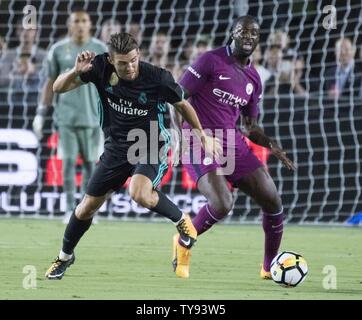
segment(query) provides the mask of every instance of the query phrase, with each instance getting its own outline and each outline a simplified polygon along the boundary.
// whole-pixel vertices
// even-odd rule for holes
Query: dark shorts
[[[97,197],[105,195],[110,191],[118,191],[123,185],[129,177],[135,174],[141,174],[149,178],[152,182],[154,188],[156,188],[161,181],[168,168],[167,163],[151,164],[132,164],[125,160],[118,159],[116,166],[113,158],[110,162],[110,158],[106,150],[97,165],[88,183],[86,193],[91,196]]]
[[[211,171],[218,170],[220,174],[224,175],[227,180],[235,187],[235,183],[245,176],[253,172],[257,169],[263,166],[259,159],[256,157],[247,145],[242,135],[238,133],[236,136],[235,142],[231,146],[224,144],[224,154],[228,164],[232,163],[233,166],[229,165],[232,170],[226,168],[229,166],[221,163],[206,156],[202,149],[201,154],[201,158],[197,157],[189,159],[197,159],[200,161],[196,161],[186,164],[183,161],[183,165],[193,180],[196,182],[204,175]],[[192,144],[190,150],[192,150]]]

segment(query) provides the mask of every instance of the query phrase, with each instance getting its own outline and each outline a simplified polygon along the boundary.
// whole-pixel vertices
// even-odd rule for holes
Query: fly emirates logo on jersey
[[[109,98],[107,98],[109,104],[111,108],[120,113],[133,116],[140,116],[140,117],[149,115],[148,114],[148,110],[141,109],[134,107],[132,101],[127,100],[123,99],[119,99],[119,104],[114,102]]]
[[[247,105],[248,101],[245,99],[243,99],[243,98],[218,88],[214,88],[213,90],[213,94],[219,98],[218,101],[224,104],[230,105],[234,107],[244,106]]]

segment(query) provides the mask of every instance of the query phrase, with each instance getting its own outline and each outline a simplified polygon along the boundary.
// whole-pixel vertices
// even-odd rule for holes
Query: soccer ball
[[[277,283],[283,286],[288,287],[295,287],[304,281],[306,276],[308,272],[308,267],[306,261],[301,255],[291,251],[284,251],[276,256],[273,260],[271,264],[271,270],[272,279]]]

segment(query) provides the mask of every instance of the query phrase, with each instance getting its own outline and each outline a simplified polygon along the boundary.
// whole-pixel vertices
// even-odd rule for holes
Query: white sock
[[[66,261],[72,258],[73,254],[69,254],[71,255],[65,253],[61,250],[60,249],[59,258],[60,260],[65,261]]]
[[[173,222],[176,226],[181,220],[185,218],[185,214],[186,213],[182,212],[182,216],[181,216],[180,220],[176,221],[178,222]]]

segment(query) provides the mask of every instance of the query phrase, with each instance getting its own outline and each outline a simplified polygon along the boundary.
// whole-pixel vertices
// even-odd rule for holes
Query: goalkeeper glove
[[[41,104],[42,105],[39,105],[36,112],[36,116],[35,116],[32,124],[33,130],[35,134],[40,141],[43,136],[43,128],[45,120],[45,116],[47,112],[48,108],[48,107]]]

